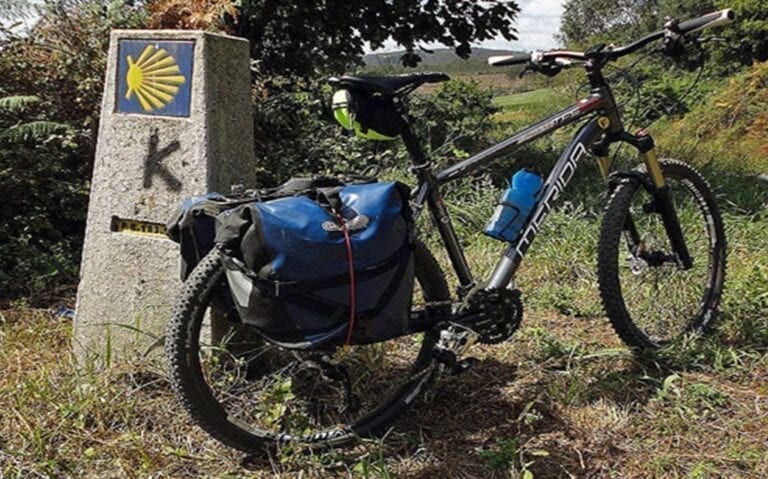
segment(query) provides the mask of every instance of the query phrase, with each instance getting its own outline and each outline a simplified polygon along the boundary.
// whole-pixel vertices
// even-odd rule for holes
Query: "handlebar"
[[[494,56],[488,58],[488,64],[492,66],[503,66],[523,64],[534,66],[549,64],[558,69],[570,65],[572,60],[583,61],[598,53],[604,56],[605,61],[611,61],[632,53],[642,48],[653,41],[663,38],[677,37],[696,32],[705,28],[713,27],[731,23],[737,17],[732,9],[725,9],[682,22],[674,20],[669,21],[665,24],[664,29],[650,34],[627,45],[621,47],[607,49],[602,45],[584,52],[557,50],[543,52],[523,53],[515,53],[510,55]]]
[[[704,28],[708,28],[722,25],[730,23],[735,20],[735,12],[731,9],[725,9],[720,11],[701,16],[701,17],[683,22],[678,24],[677,27],[681,34],[685,34],[695,32]]]
[[[504,66],[520,64],[526,64],[531,61],[531,53],[514,53],[510,55],[490,56],[487,61],[490,66]]]
[[[586,58],[584,53],[575,51],[549,51],[550,52],[515,53],[510,55],[492,56],[488,58],[488,64],[492,66],[504,66],[520,64],[537,63],[543,63],[549,61],[559,63],[562,67],[570,63],[563,60],[583,60]]]

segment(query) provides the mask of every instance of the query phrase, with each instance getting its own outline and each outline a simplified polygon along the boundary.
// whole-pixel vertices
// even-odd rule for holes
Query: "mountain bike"
[[[620,48],[600,44],[583,52],[558,50],[490,58],[490,65],[524,65],[531,71],[554,75],[566,68],[583,67],[592,90],[585,99],[522,130],[502,142],[436,173],[409,126],[401,132],[417,182],[409,201],[414,216],[428,210],[459,282],[454,299],[440,266],[423,242],[415,241],[415,285],[408,333],[384,342],[360,346],[344,346],[322,351],[297,351],[266,340],[245,326],[233,328],[224,335],[208,331],[214,317],[224,316],[237,325],[238,319],[224,276],[220,247],[213,248],[186,280],[165,338],[172,383],[187,411],[202,428],[227,445],[249,452],[268,446],[304,445],[310,447],[336,446],[382,432],[425,388],[440,371],[461,372],[471,364],[465,354],[473,343],[495,344],[509,339],[518,328],[524,315],[519,291],[510,284],[542,224],[587,154],[593,153],[610,194],[600,234],[597,263],[599,290],[608,320],[627,346],[639,351],[661,347],[689,333],[703,333],[713,328],[724,285],[726,243],[723,224],[712,189],[696,169],[679,161],[658,159],[653,137],[647,132],[627,133],[609,82],[603,74],[604,66],[661,39],[665,49],[683,49],[701,29],[734,21],[733,10],[724,10],[683,22],[669,21],[663,29]],[[585,119],[538,191],[535,204],[516,241],[508,246],[488,280],[479,283],[472,274],[440,192],[442,185],[468,176],[524,144]],[[345,76],[331,79],[332,85],[361,89],[393,102],[406,125],[410,124],[405,98],[420,85],[448,80],[447,75],[423,73],[388,77]],[[614,171],[607,151],[615,143],[626,143],[637,149],[644,163],[632,171]]]

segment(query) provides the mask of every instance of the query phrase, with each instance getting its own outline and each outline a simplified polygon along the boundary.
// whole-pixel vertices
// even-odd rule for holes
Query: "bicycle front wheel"
[[[227,287],[219,248],[214,248],[198,265],[187,280],[174,310],[166,338],[166,352],[172,384],[184,407],[198,425],[221,442],[244,451],[254,451],[267,447],[291,444],[325,447],[342,445],[358,438],[376,434],[399,415],[431,380],[436,370],[432,350],[438,338],[436,331],[402,337],[371,345],[344,347],[332,352],[307,352],[283,349],[260,338],[258,334],[241,324]],[[415,250],[415,271],[417,283],[413,305],[425,302],[450,300],[449,289],[438,264],[423,244],[417,243]],[[210,317],[225,317],[235,327],[225,335],[211,334]]]
[[[653,198],[638,179],[629,179],[620,184],[612,195],[603,220],[598,252],[598,278],[601,297],[605,311],[614,329],[626,344],[636,350],[655,349],[690,333],[705,333],[713,329],[724,285],[726,240],[722,220],[711,189],[701,174],[687,164],[672,160],[661,160],[660,164],[693,262],[693,268],[683,269],[677,265],[661,216],[654,206]]]

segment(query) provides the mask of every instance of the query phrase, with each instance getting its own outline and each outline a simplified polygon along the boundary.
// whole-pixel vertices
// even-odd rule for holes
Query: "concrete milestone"
[[[145,353],[162,338],[173,300],[180,287],[178,246],[165,237],[165,225],[184,198],[211,191],[228,192],[232,184],[253,185],[256,169],[253,150],[253,128],[250,104],[250,72],[248,41],[227,36],[193,31],[130,31],[112,31],[91,191],[76,310],[74,345],[77,356],[82,360],[122,357],[136,352]]]

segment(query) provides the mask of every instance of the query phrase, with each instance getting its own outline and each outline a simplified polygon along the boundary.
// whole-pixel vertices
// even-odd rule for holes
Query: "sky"
[[[563,7],[564,0],[517,0],[521,9],[517,21],[518,41],[508,42],[499,36],[495,39],[479,43],[474,45],[489,48],[516,51],[527,51],[547,49],[557,46],[556,42],[553,37],[558,30]],[[383,48],[377,51],[391,51],[400,49],[392,42],[387,42]],[[430,49],[437,45],[429,45]]]
[[[553,36],[558,31],[564,0],[516,0],[521,8],[517,21],[518,41],[508,42],[499,36],[495,39],[479,43],[474,45],[489,48],[516,51],[530,51],[551,48],[557,46]],[[402,49],[390,41],[385,43],[384,47],[377,51],[390,51]],[[432,48],[440,45],[427,45]],[[41,3],[37,0],[29,3]]]
[[[531,51],[529,50],[549,49],[558,45],[553,37],[559,28],[563,7],[564,0],[518,0],[521,10],[518,16],[517,24],[518,34],[518,41],[509,42],[500,37],[495,40],[483,42],[480,46],[491,48]]]

